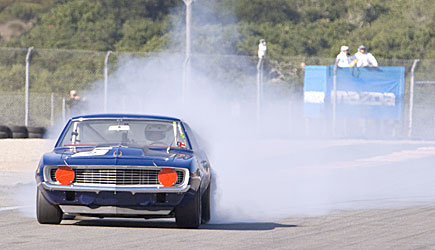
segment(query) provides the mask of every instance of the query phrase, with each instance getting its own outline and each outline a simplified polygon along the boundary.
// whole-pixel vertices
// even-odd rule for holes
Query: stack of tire
[[[16,126],[8,126],[0,125],[0,139],[5,138],[43,138],[46,131],[47,130],[43,127],[36,127]]]

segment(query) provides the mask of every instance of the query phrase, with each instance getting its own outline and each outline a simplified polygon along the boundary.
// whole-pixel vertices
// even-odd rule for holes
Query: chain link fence
[[[186,63],[183,54],[171,53],[171,63],[167,62],[167,58],[155,53],[112,53],[93,51],[42,49],[34,48],[29,59],[29,95],[28,126],[51,126],[55,121],[68,118],[70,114],[67,103],[70,90],[78,90],[79,94],[91,90],[100,96],[104,95],[105,73],[105,65],[109,77],[108,88],[108,96],[111,103],[122,106],[131,101],[123,85],[123,80],[116,79],[116,72],[126,65],[126,61],[147,59],[158,66],[166,69],[173,76],[165,76],[166,78],[179,83],[180,88],[173,91],[182,94],[183,76],[183,68]],[[312,133],[309,129],[310,125],[303,113],[303,93],[304,70],[306,65],[333,65],[335,58],[307,57],[292,57],[282,56],[278,58],[266,58],[264,65],[264,101],[261,108],[262,119],[271,124],[277,122],[276,116],[288,117],[287,121],[278,129],[287,129],[290,136],[306,135]],[[382,134],[395,138],[407,138],[409,129],[409,119],[413,120],[411,138],[435,139],[435,60],[429,59],[419,61],[415,68],[412,118],[410,114],[410,93],[411,71],[414,60],[390,60],[377,59],[381,66],[405,66],[405,88],[403,118],[399,121],[386,121],[381,124],[373,124],[385,130]],[[214,80],[223,89],[228,86],[226,93],[229,102],[237,103],[229,112],[243,114],[243,106],[246,99],[256,99],[256,79],[258,58],[254,56],[193,54],[189,62],[194,71]],[[11,125],[23,125],[25,121],[25,107],[26,55],[29,49],[0,48],[0,124]],[[111,93],[125,91],[126,95],[118,100],[110,99]],[[104,103],[101,99],[98,104],[101,111]],[[341,136],[352,137],[348,132]],[[106,56],[108,64],[104,65]],[[158,81],[162,79],[149,78]]]
[[[435,138],[435,60],[425,59],[427,60],[419,60],[416,62],[414,86],[413,97],[414,95],[414,103],[412,115],[412,132],[411,136],[415,138],[425,139],[426,138]]]
[[[105,53],[92,51],[58,50],[44,49],[32,49],[29,60],[29,73],[28,126],[43,126],[47,127],[53,125],[54,121],[62,118],[65,112],[64,107],[64,99],[68,97],[69,91],[73,89],[82,90],[88,89],[92,87],[95,81],[103,78],[104,62]],[[26,60],[27,49],[0,48],[0,110],[2,114],[0,117],[0,123],[7,125],[23,125],[25,122],[25,104]]]

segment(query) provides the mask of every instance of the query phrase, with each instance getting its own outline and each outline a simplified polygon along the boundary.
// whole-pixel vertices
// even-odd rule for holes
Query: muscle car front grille
[[[75,174],[75,178],[72,184],[96,184],[119,185],[159,185],[158,176],[160,169],[127,169],[99,168],[97,169],[87,168],[80,169],[74,169]],[[184,171],[180,170],[175,170],[177,174],[177,182],[173,185],[179,185],[183,183],[184,179]],[[56,183],[56,179],[55,175],[57,168],[53,168],[50,173],[52,181]]]

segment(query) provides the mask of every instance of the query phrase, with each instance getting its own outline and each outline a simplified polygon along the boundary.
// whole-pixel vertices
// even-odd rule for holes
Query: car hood
[[[193,156],[193,152],[189,150],[176,150],[172,149],[168,151],[165,149],[135,148],[121,147],[101,147],[84,150],[80,149],[75,151],[71,148],[62,148],[56,149],[52,152],[44,155],[43,160],[45,165],[129,165],[152,166],[163,166],[186,167],[190,166]]]

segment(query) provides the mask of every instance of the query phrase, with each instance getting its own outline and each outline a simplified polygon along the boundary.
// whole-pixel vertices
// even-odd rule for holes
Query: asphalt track
[[[322,165],[322,169],[329,171],[340,171],[344,168],[378,175],[380,170],[395,168],[394,174],[401,173],[397,178],[405,176],[414,180],[408,183],[400,180],[403,185],[397,187],[403,195],[393,196],[387,184],[383,190],[387,190],[381,195],[368,195],[367,199],[349,200],[345,198],[335,200],[331,210],[325,214],[308,216],[291,214],[274,219],[245,222],[228,221],[224,223],[216,222],[202,226],[196,230],[176,228],[173,220],[112,219],[78,218],[74,220],[64,220],[61,225],[39,225],[34,218],[32,206],[27,199],[32,192],[31,171],[1,171],[0,176],[0,249],[435,249],[435,189],[433,184],[435,164],[435,143],[413,142],[392,142],[384,144],[383,151],[373,149],[372,145],[363,146],[367,154],[357,157],[346,157],[341,149],[339,163],[332,153],[330,163]],[[331,143],[353,150],[355,144],[362,151],[361,142],[342,142]],[[310,169],[317,164],[313,161],[309,161],[303,168]],[[380,178],[372,183],[379,185],[384,179]],[[330,150],[332,144],[328,142],[329,146],[323,147],[326,151]],[[391,182],[391,186],[399,184]],[[377,169],[368,172],[367,169]]]
[[[3,249],[435,249],[435,205],[402,209],[370,210],[363,211],[339,212],[326,216],[317,217],[295,218],[291,217],[274,222],[256,223],[217,224],[205,225],[196,230],[183,230],[175,228],[172,222],[162,221],[124,220],[94,219],[65,221],[60,225],[38,225],[35,219],[22,217],[14,210],[0,212],[0,244]]]

